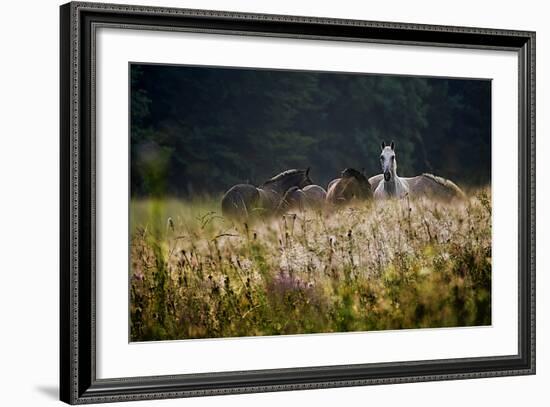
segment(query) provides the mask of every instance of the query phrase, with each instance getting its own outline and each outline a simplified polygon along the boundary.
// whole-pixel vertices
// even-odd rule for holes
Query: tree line
[[[311,176],[314,182],[324,186],[347,166],[362,170],[369,176],[380,172],[379,156],[381,140],[396,142],[399,176],[410,176],[428,172],[451,179],[464,187],[490,184],[491,170],[491,81],[483,80],[301,71],[136,64],[130,64],[130,132],[131,190],[132,196],[191,196],[195,194],[220,194],[235,184],[246,182],[257,185],[285,169],[311,167]]]

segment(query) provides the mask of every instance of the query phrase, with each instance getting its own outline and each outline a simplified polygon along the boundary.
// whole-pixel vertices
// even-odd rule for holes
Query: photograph
[[[490,326],[492,297],[491,79],[395,75],[387,74],[159,64],[129,61],[129,291],[129,342],[287,335],[323,334],[408,329]]]

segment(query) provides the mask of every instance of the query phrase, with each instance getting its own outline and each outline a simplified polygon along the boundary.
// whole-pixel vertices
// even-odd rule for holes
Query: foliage
[[[133,199],[131,204],[131,340],[135,341],[376,330],[491,325],[491,196],[488,188],[471,192],[469,199],[448,204],[421,199],[369,202],[329,214],[310,212],[288,214],[281,218],[250,225],[233,224],[219,216],[219,197],[204,197],[191,200]]]
[[[324,186],[346,167],[365,169],[370,176],[380,172],[378,158],[380,141],[396,140],[399,157],[399,175],[410,176],[429,171],[463,185],[478,186],[490,183],[491,119],[491,81],[360,74],[131,64],[131,190],[133,196],[176,196],[189,197],[195,194],[217,194],[237,183],[249,182],[257,185],[285,169],[311,167],[314,182]]]

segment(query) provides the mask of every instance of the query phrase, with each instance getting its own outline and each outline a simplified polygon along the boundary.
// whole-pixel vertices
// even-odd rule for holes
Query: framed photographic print
[[[535,374],[535,33],[520,31],[87,3],[61,5],[61,310],[61,400],[71,404],[531,374]]]

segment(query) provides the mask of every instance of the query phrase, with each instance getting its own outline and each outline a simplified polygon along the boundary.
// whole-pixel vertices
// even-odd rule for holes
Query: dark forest
[[[219,195],[236,183],[260,184],[274,175],[287,169],[311,167],[311,179],[323,187],[346,167],[364,170],[369,177],[380,172],[378,159],[381,141],[395,141],[400,176],[410,176],[428,172],[451,179],[463,187],[489,185],[491,174],[491,81],[366,74],[137,64],[130,64],[131,196],[168,196]]]

